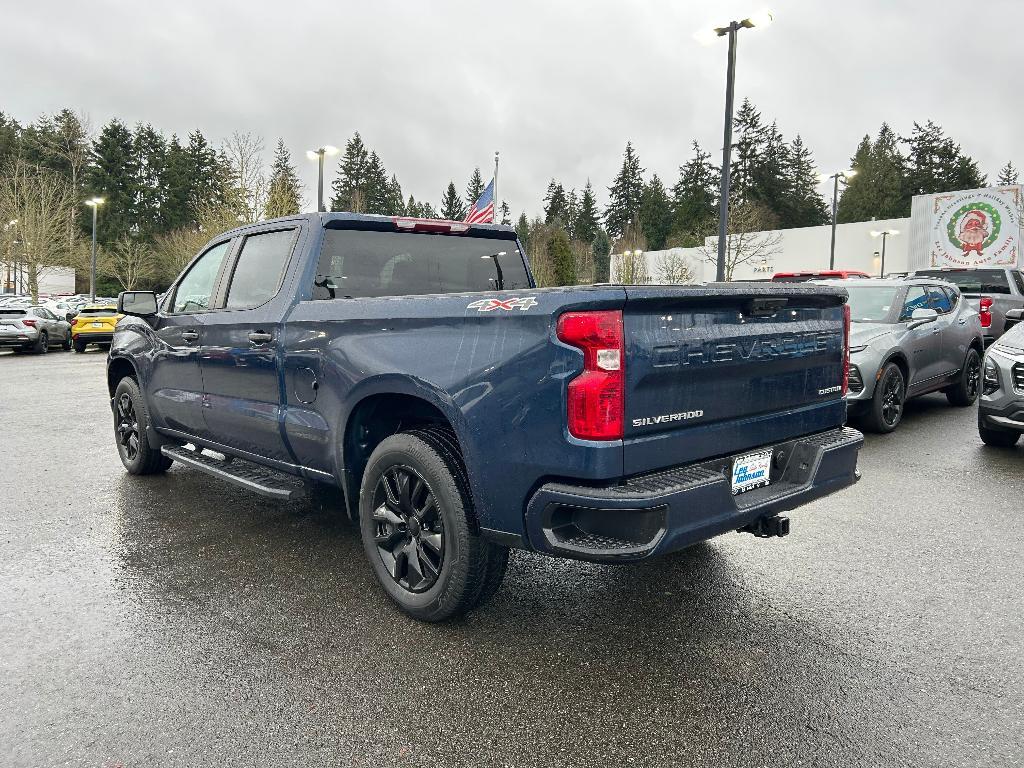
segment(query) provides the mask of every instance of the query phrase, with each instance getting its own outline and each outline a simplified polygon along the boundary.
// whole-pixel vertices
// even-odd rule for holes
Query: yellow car
[[[116,306],[100,305],[87,305],[81,309],[75,318],[71,329],[74,352],[80,353],[84,352],[88,344],[92,343],[109,345],[112,340],[115,325],[124,315],[118,314]]]

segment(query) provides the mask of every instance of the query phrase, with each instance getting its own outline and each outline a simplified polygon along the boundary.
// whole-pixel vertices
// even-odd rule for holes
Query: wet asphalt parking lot
[[[354,527],[306,504],[274,504],[177,465],[162,477],[128,477],[117,459],[104,379],[104,352],[0,355],[0,644],[0,766],[284,766],[764,766],[795,765],[1006,766],[1024,763],[1024,510],[1024,448],[1001,452],[981,446],[972,409],[950,409],[941,395],[911,403],[904,426],[889,437],[869,437],[860,458],[863,479],[855,488],[792,513],[793,535],[769,542],[734,533],[666,559],[627,567],[596,566],[515,553],[504,585],[492,603],[456,623],[432,627],[404,618],[374,582]]]

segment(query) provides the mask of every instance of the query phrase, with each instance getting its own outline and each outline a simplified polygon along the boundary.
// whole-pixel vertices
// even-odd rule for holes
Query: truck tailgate
[[[627,287],[627,300],[623,315],[626,352],[624,471],[628,475],[715,456],[724,455],[843,425],[846,410],[842,390],[844,348],[843,289],[817,285],[734,284],[729,286]]]

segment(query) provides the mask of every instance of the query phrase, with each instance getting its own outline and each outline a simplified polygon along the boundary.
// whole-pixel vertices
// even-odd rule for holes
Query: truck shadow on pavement
[[[193,696],[189,707],[208,710],[209,726],[193,725],[196,744],[221,732],[247,733],[263,726],[285,731],[314,752],[331,743],[356,765],[390,763],[405,755],[412,764],[624,764],[632,754],[640,765],[683,763],[736,749],[735,763],[757,756],[774,764],[849,764],[886,754],[911,761],[921,726],[867,634],[842,623],[840,606],[802,604],[748,577],[717,540],[656,561],[628,566],[599,566],[515,552],[502,590],[490,604],[453,623],[427,626],[407,618],[388,601],[369,570],[356,526],[306,504],[271,503],[176,467],[162,478],[122,477],[116,492],[116,589],[134,638],[125,651],[125,675],[142,674],[151,688],[163,673],[172,696]],[[133,705],[160,708],[166,692]],[[274,707],[256,711],[253,700],[274,700]]]

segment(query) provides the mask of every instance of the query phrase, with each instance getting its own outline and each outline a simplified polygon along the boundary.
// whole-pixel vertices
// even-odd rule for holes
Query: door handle
[[[199,337],[199,333],[195,331],[182,331],[181,336],[182,340],[186,342],[192,342],[197,341]]]
[[[265,344],[271,342],[273,338],[272,334],[260,331],[249,332],[248,339],[254,344]]]
[[[966,318],[961,318],[958,320],[958,324],[961,325],[966,325],[967,321]]]

